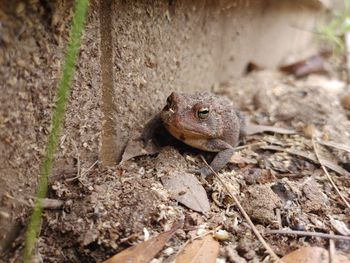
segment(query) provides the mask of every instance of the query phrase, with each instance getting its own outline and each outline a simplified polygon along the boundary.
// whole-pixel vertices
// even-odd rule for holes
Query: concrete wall
[[[178,1],[114,1],[111,6],[113,58],[114,90],[113,109],[104,112],[106,121],[111,123],[104,128],[106,139],[102,138],[101,157],[105,164],[112,164],[119,159],[131,130],[141,128],[145,121],[161,108],[166,98],[172,90],[192,91],[197,90],[209,90],[214,84],[242,74],[247,63],[253,61],[262,66],[271,67],[278,65],[281,61],[294,54],[295,59],[312,53],[315,46],[312,45],[313,31],[319,17],[321,8],[317,1],[283,1],[279,0],[211,1],[189,1],[182,0]]]

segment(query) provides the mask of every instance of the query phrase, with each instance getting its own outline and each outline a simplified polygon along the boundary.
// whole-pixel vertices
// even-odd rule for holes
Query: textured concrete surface
[[[115,80],[114,110],[103,113],[115,121],[114,140],[102,145],[102,154],[104,147],[113,147],[114,151],[102,156],[106,164],[111,164],[119,159],[130,131],[141,128],[145,121],[161,108],[167,96],[174,90],[190,91],[199,90],[209,90],[216,83],[222,82],[243,73],[248,62],[252,61],[264,67],[273,67],[284,61],[303,57],[313,51],[312,39],[315,26],[321,8],[314,1],[281,1],[275,0],[257,1],[186,1],[116,1],[111,4],[113,49]],[[107,128],[106,137],[112,129]]]

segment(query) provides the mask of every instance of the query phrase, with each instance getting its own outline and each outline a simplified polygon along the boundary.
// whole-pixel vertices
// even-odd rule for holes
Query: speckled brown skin
[[[239,140],[241,125],[242,127],[242,119],[234,108],[233,103],[228,99],[224,97],[218,96],[208,92],[199,92],[192,94],[177,93],[173,92],[167,99],[167,104],[164,108],[146,127],[156,126],[162,123],[171,135],[189,145],[202,150],[212,152],[218,152],[210,165],[214,171],[218,171],[224,167],[230,159]],[[204,167],[198,171],[204,176],[211,174],[210,168]],[[144,138],[150,137],[146,135]]]

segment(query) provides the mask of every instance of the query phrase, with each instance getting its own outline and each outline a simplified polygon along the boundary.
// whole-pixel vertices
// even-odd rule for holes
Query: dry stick
[[[288,230],[268,230],[264,233],[269,234],[273,234],[292,235],[307,236],[325,238],[329,239],[344,240],[349,240],[350,242],[350,236],[345,236],[330,234],[323,233],[317,232],[298,231]]]
[[[94,162],[87,170],[82,173],[81,172],[77,173],[77,176],[70,178],[68,178],[64,181],[69,182],[70,182],[80,178],[81,177],[85,176],[98,162],[98,160]]]
[[[319,163],[326,175],[328,179],[331,183],[332,185],[347,207],[350,208],[350,206],[346,199],[345,198],[341,193],[331,177],[326,168],[323,164],[321,160],[318,152],[317,149],[315,142],[314,135],[312,138],[312,142],[315,154],[317,159]]]
[[[269,245],[266,242],[254,225],[247,213],[245,211],[236,197],[230,190],[228,186],[225,183],[206,161],[204,157],[201,154],[201,158],[206,165],[218,179],[220,182],[224,187],[228,193],[233,199],[242,214],[252,229],[252,230],[256,236],[273,259],[275,259],[277,262],[281,262],[280,258],[276,255]]]
[[[333,239],[330,239],[329,242],[329,261],[330,263],[334,263],[335,261],[335,244]],[[333,233],[333,231],[329,231],[331,232],[332,235]]]

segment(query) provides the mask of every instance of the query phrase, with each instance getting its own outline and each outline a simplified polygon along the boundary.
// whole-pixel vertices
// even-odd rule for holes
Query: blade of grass
[[[40,175],[37,188],[35,204],[27,227],[23,259],[24,262],[30,262],[31,260],[33,250],[37,241],[40,227],[42,212],[42,201],[46,196],[48,184],[48,177],[52,169],[53,158],[56,148],[59,136],[60,130],[64,117],[66,101],[69,95],[71,82],[80,45],[80,41],[85,22],[88,5],[89,0],[76,0],[72,24],[70,32],[70,38],[67,46],[59,83],[52,115],[52,127],[49,135],[45,153],[40,169]]]

